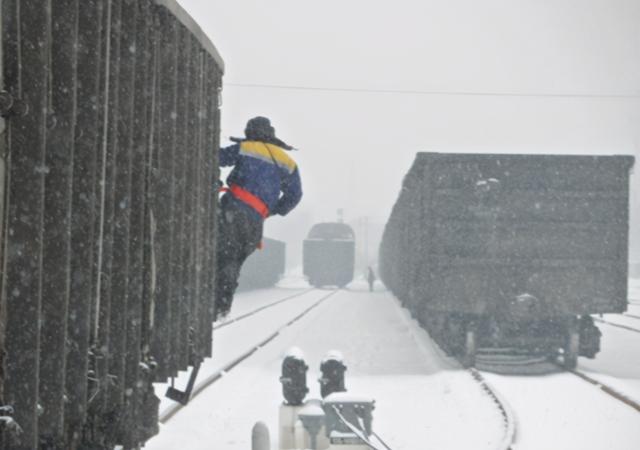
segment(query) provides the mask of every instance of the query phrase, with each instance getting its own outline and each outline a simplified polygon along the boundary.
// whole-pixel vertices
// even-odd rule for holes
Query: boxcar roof
[[[313,225],[308,235],[308,239],[316,239],[320,238],[327,239],[354,239],[354,233],[352,228],[348,224],[337,222],[325,222]]]
[[[169,10],[198,40],[203,47],[215,60],[220,69],[224,74],[224,62],[218,51],[213,43],[204,32],[195,20],[178,4],[176,0],[153,0],[157,4],[163,6]]]
[[[489,159],[500,159],[508,161],[527,160],[543,163],[556,163],[571,162],[585,164],[593,163],[612,162],[616,164],[622,164],[627,165],[629,169],[634,165],[635,157],[631,155],[590,155],[568,154],[520,154],[498,153],[449,153],[427,152],[418,152],[416,158],[416,162],[424,163],[430,161],[438,160],[450,162],[459,161],[471,162],[476,161],[485,161]]]

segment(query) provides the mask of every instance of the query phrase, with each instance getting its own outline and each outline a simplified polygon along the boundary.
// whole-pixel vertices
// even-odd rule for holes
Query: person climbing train
[[[274,128],[268,118],[258,116],[249,120],[244,130],[245,138],[231,138],[234,144],[219,150],[219,166],[233,168],[226,181],[228,186],[221,189],[224,193],[220,200],[218,216],[217,260],[217,278],[215,304],[215,314],[216,320],[223,318],[228,314],[231,308],[242,265],[249,255],[260,245],[262,239],[264,219],[274,215],[286,216],[300,202],[302,195],[301,179],[297,164],[286,152],[294,149],[276,137]]]

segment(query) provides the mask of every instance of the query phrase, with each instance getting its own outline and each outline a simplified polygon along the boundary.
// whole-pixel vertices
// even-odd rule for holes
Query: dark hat
[[[240,142],[244,140],[251,140],[260,141],[277,145],[287,150],[294,150],[294,148],[276,137],[274,128],[271,124],[269,119],[261,116],[257,116],[248,121],[244,131],[246,139],[232,138],[230,139],[235,142]]]
[[[273,140],[275,137],[275,129],[272,127],[269,119],[265,117],[258,116],[249,120],[245,128],[245,134],[246,138],[251,140],[268,141],[266,142]]]

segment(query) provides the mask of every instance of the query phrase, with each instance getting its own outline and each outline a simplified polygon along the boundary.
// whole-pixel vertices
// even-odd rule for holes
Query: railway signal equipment
[[[310,438],[310,446],[312,450],[318,450],[317,438],[318,434],[325,423],[325,414],[322,408],[318,405],[314,403],[309,403],[297,414]]]
[[[326,416],[326,436],[330,438],[331,448],[342,448],[344,445],[351,449],[356,448],[370,448],[369,441],[372,434],[372,412],[374,408],[375,401],[371,398],[354,396],[346,393],[339,392],[332,394],[324,399],[323,403]]]
[[[282,375],[280,378],[283,390],[283,395],[287,404],[294,406],[301,405],[307,393],[309,392],[306,381],[306,374],[308,367],[304,361],[302,352],[296,348],[292,348],[282,362]]]
[[[344,375],[347,368],[344,363],[342,354],[337,351],[330,351],[319,366],[322,374],[319,380],[322,398],[325,398],[329,395],[335,392],[346,392]]]

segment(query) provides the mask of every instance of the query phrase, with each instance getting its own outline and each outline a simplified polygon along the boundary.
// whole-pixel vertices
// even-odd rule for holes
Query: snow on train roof
[[[353,240],[355,236],[353,229],[348,224],[337,222],[325,222],[316,224],[312,227],[308,235],[308,239],[323,239],[346,240]]]
[[[175,0],[154,0],[155,3],[164,7],[180,22],[185,26],[200,43],[206,52],[212,56],[216,62],[220,71],[224,73],[225,69],[225,64],[219,52],[211,40],[202,29],[195,19]]]

